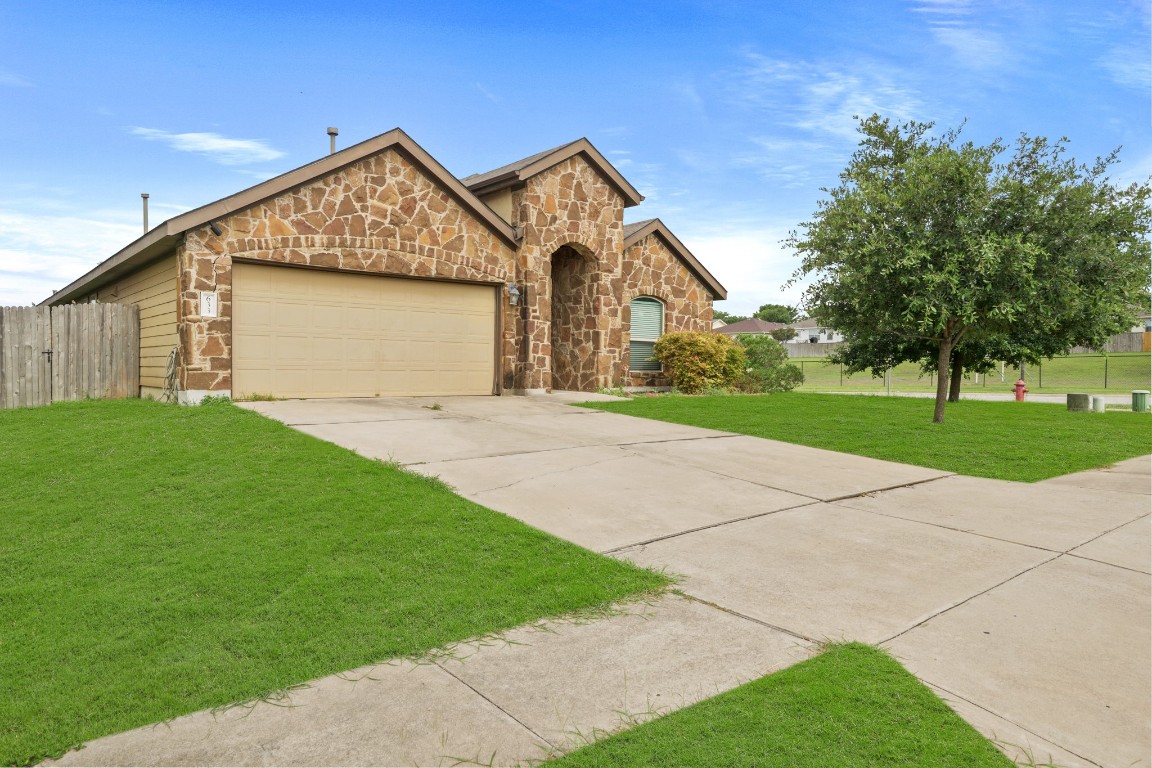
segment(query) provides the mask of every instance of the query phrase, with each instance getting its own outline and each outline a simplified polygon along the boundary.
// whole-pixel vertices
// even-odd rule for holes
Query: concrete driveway
[[[1149,458],[1127,461],[1111,472],[1090,472],[1033,485],[986,480],[753,438],[564,406],[574,395],[560,393],[548,398],[459,398],[255,403],[248,406],[315,436],[444,479],[464,496],[584,546],[684,575],[683,591],[743,618],[813,641],[849,639],[884,645],[985,733],[1066,765],[1148,766],[1150,745],[1150,467]]]
[[[754,438],[581,409],[563,403],[596,396],[561,394],[545,397],[336,400],[247,403],[243,406],[364,455],[439,477],[470,499],[592,549],[681,575],[681,592],[627,614],[539,634],[528,627],[508,634],[506,643],[483,643],[438,657],[432,665],[393,664],[317,681],[288,708],[262,705],[225,715],[203,713],[102,740],[62,759],[61,764],[450,764],[459,757],[504,765],[538,758],[588,735],[698,700],[811,655],[825,640],[858,640],[884,646],[1015,760],[1071,766],[1149,766],[1150,739],[1150,580],[1152,456],[1032,485],[985,480]]]

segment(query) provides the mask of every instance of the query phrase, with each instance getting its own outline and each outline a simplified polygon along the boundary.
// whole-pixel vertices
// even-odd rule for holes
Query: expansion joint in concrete
[[[443,663],[435,662],[436,666],[457,681],[471,690],[478,696],[503,714],[548,747],[553,750],[560,746],[547,739],[477,688],[447,668]]]
[[[764,621],[725,607],[714,602],[708,601],[681,590],[674,590],[675,594],[679,595],[689,600],[764,627],[790,636],[802,641],[819,645],[825,641],[787,628]]]
[[[814,499],[810,501],[760,513],[744,516],[681,531],[601,551],[601,554],[609,555],[663,541],[699,532],[776,514],[782,512],[806,507],[821,503],[819,499]]]
[[[1105,768],[1102,765],[1076,752],[1063,744],[1059,744],[1027,727],[1004,715],[980,704],[934,682],[920,678],[922,682],[940,691],[957,700],[963,701],[1008,723],[1073,755],[1089,764],[1098,768]],[[1024,753],[1030,761],[1027,765],[1050,765],[1051,763],[1038,761],[1036,755],[1031,754],[1024,746],[991,738],[990,740],[1002,748],[1007,747],[1014,748]]]
[[[1064,555],[1064,553],[1054,553],[1052,557],[1048,558],[1005,579],[958,602],[939,610],[899,632],[881,641],[876,645],[883,645],[891,642],[913,630],[944,614],[968,603],[1032,571],[1056,560]]]

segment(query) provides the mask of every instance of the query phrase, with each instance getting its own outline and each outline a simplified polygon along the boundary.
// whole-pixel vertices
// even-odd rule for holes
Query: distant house
[[[728,324],[726,321],[718,319],[713,319],[711,327],[713,331],[715,331],[726,326]]]
[[[715,332],[730,336],[734,336],[738,334],[758,334],[767,335],[774,331],[786,327],[786,325],[781,323],[768,322],[757,318],[750,318],[715,329]]]
[[[788,326],[796,330],[797,334],[792,343],[817,343],[838,342],[843,341],[844,336],[831,327],[820,325],[818,321],[812,318],[806,318]]]
[[[1147,310],[1142,310],[1137,316],[1137,323],[1132,327],[1131,332],[1143,332],[1145,333],[1152,332],[1152,314]]]

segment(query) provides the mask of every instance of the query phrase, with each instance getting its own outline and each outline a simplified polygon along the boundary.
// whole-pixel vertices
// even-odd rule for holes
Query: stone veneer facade
[[[535,391],[557,388],[591,391],[601,387],[663,382],[660,377],[628,375],[628,302],[636,295],[652,295],[664,301],[667,330],[710,328],[712,295],[654,234],[624,250],[624,199],[614,186],[578,154],[532,177],[512,193],[511,225],[523,235],[518,249],[511,246],[470,210],[399,151],[388,149],[217,221],[219,236],[207,225],[188,231],[176,252],[179,276],[177,319],[180,350],[179,387],[186,392],[231,392],[232,320],[231,268],[234,261],[277,263],[365,273],[519,286],[523,294],[519,307],[503,301],[500,377],[504,390]],[[219,299],[217,318],[200,317],[199,291],[216,291]]]
[[[627,247],[624,257],[622,308],[622,327],[630,327],[630,301],[639,296],[650,296],[660,299],[664,305],[664,332],[685,331],[710,331],[712,319],[712,297],[699,281],[683,264],[658,234],[654,233]],[[629,350],[626,343],[622,350],[622,370],[628,373],[627,385],[640,387],[653,386],[660,387],[669,385],[667,377],[658,372],[628,371]]]

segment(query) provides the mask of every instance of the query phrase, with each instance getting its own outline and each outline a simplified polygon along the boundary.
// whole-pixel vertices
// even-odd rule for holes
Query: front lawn
[[[652,766],[751,768],[870,768],[881,766],[916,768],[1010,768],[1011,762],[898,663],[882,652],[862,644],[836,645],[822,655],[576,751],[547,764],[556,768]]]
[[[186,408],[141,401],[63,403],[44,408],[0,412],[0,765],[30,763],[96,737],[260,695],[314,678],[393,657],[409,655],[485,633],[663,588],[665,577],[577,547],[456,496],[437,482],[361,457],[228,404]]]
[[[1130,412],[1070,413],[1062,406],[1037,403],[963,401],[948,404],[944,424],[932,424],[932,400],[919,398],[792,393],[757,396],[684,397],[675,396],[641,397],[626,401],[586,404],[602,410],[737,433],[981,477],[1030,482],[1097,467],[1152,452],[1152,417]]]

